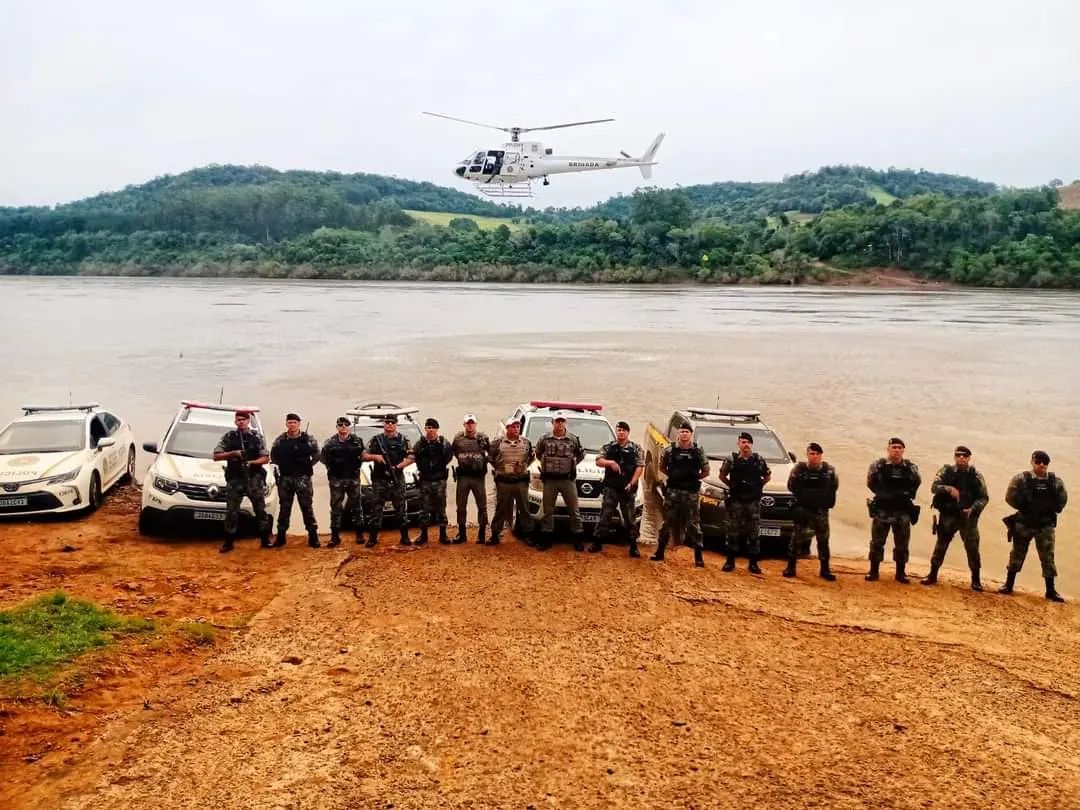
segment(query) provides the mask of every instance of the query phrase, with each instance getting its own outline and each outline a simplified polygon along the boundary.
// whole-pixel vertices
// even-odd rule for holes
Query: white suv
[[[58,406],[23,406],[24,415],[10,422],[0,433],[0,515],[34,515],[96,509],[102,503],[103,493],[118,483],[131,480],[135,466],[135,448],[133,431],[128,423],[94,403],[82,405]]]
[[[199,528],[222,527],[225,518],[226,498],[225,463],[213,460],[214,449],[225,432],[234,428],[234,415],[237,409],[251,411],[250,430],[262,434],[269,451],[269,441],[262,430],[256,407],[183,401],[160,446],[155,443],[144,443],[143,450],[158,455],[144,477],[139,525],[142,535],[169,528]],[[272,465],[267,464],[265,480],[266,509],[272,519],[277,514],[277,494]],[[249,501],[246,497],[241,504],[241,522],[251,521],[255,515]]]
[[[567,418],[567,431],[579,437],[586,456],[577,467],[576,486],[582,523],[588,529],[595,526],[599,519],[602,502],[602,484],[605,472],[595,464],[597,456],[605,444],[617,440],[612,425],[600,412],[603,405],[535,400],[517,407],[512,417],[522,423],[521,434],[529,439],[534,446],[545,435],[551,432],[551,419],[555,412],[561,411]],[[530,514],[535,518],[540,517],[543,490],[539,461],[535,461],[530,467],[530,478],[528,496]],[[560,499],[556,502],[555,517],[559,523],[569,520],[568,511]],[[639,487],[635,511],[640,514],[642,503]],[[613,527],[621,526],[621,519],[616,511],[613,521]],[[521,527],[515,524],[515,533]]]

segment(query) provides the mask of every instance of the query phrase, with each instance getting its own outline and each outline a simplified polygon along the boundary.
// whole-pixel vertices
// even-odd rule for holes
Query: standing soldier
[[[455,542],[464,542],[466,538],[468,496],[472,493],[478,512],[478,527],[477,544],[484,544],[488,521],[486,487],[486,477],[490,442],[486,434],[477,431],[476,417],[470,413],[463,416],[463,431],[458,433],[452,441],[452,447],[457,463],[454,473],[456,484],[456,501],[458,532]]]
[[[427,418],[425,422],[424,435],[411,450],[409,458],[417,467],[421,505],[420,510],[420,535],[416,542],[420,546],[428,543],[428,527],[434,523],[438,526],[440,544],[450,544],[447,532],[446,498],[448,466],[453,457],[452,449],[446,439],[438,433],[439,423],[435,418]]]
[[[675,444],[666,446],[660,455],[659,468],[667,476],[666,489],[663,505],[663,522],[659,533],[657,550],[649,559],[653,561],[663,561],[669,540],[673,535],[677,545],[681,542],[694,548],[695,567],[704,567],[702,531],[700,525],[700,481],[709,475],[710,468],[707,456],[703,448],[693,441],[693,428],[687,421],[679,426]]]
[[[308,545],[313,548],[320,547],[317,523],[313,508],[313,489],[312,485],[313,465],[319,460],[320,452],[316,439],[300,429],[300,417],[294,413],[288,413],[285,420],[286,431],[274,440],[270,453],[270,460],[277,466],[280,503],[277,525],[277,536],[273,547],[283,547],[286,543],[286,535],[290,522],[294,496],[299,504],[308,536]]]
[[[530,439],[520,436],[521,423],[511,416],[505,423],[505,436],[495,440],[490,446],[490,459],[494,475],[496,490],[496,504],[491,526],[490,545],[499,544],[503,526],[513,525],[512,518],[515,507],[527,544],[534,544],[531,538],[532,520],[529,512],[527,495],[529,479],[529,467],[536,456]]]
[[[867,486],[875,496],[867,503],[872,521],[869,553],[870,569],[865,578],[868,582],[879,580],[879,569],[884,556],[885,545],[890,529],[893,535],[893,557],[896,566],[895,579],[903,585],[910,581],[905,572],[909,551],[911,527],[918,519],[918,508],[913,502],[921,481],[917,465],[903,457],[907,446],[899,437],[889,438],[886,457],[878,459],[868,469]]]
[[[811,442],[806,448],[807,460],[796,464],[789,476],[787,487],[796,500],[796,515],[789,547],[787,566],[783,572],[784,577],[796,577],[798,550],[804,539],[808,541],[816,536],[820,573],[820,577],[828,581],[835,581],[836,577],[831,571],[829,566],[830,554],[829,540],[830,536],[829,510],[835,506],[838,487],[838,477],[833,466],[823,460],[823,448],[816,442]]]
[[[933,496],[932,507],[938,510],[939,516],[936,521],[936,542],[931,558],[931,569],[927,577],[920,582],[925,585],[935,585],[949,545],[958,530],[965,547],[973,591],[981,592],[980,561],[978,518],[988,502],[988,493],[984,477],[970,464],[971,450],[962,444],[954,450],[954,465],[944,465],[938,472],[931,487]]]
[[[756,575],[762,573],[758,563],[760,552],[759,526],[760,522],[760,502],[764,487],[771,479],[771,471],[764,459],[753,451],[753,436],[747,432],[741,432],[738,438],[738,451],[725,458],[720,471],[720,481],[728,487],[727,514],[727,558],[722,570],[728,572],[734,570],[736,557],[741,540],[746,549],[749,561],[748,570]]]
[[[561,495],[569,513],[570,527],[575,551],[584,551],[583,531],[578,502],[576,483],[577,465],[584,459],[584,450],[577,436],[567,431],[567,421],[563,412],[556,412],[552,418],[552,431],[540,439],[535,448],[536,456],[540,461],[543,488],[542,505],[542,535],[537,544],[538,550],[550,549],[554,531],[556,497]]]
[[[364,447],[362,441],[352,433],[350,420],[343,416],[336,419],[336,433],[324,442],[321,452],[321,459],[327,471],[330,492],[331,530],[330,547],[337,547],[341,543],[340,532],[343,510],[351,516],[356,531],[357,543],[361,543],[363,528],[360,506],[360,492],[359,475]]]
[[[232,551],[237,534],[240,506],[244,496],[248,497],[252,505],[259,528],[260,545],[264,548],[271,548],[270,538],[272,519],[266,512],[264,491],[265,479],[264,465],[269,461],[263,437],[250,429],[250,411],[237,410],[234,415],[235,429],[226,432],[214,449],[213,461],[226,461],[226,492],[225,539],[220,549],[222,553]]]
[[[1031,455],[1032,470],[1018,474],[1011,480],[1006,493],[1006,502],[1018,512],[1005,519],[1012,542],[1006,582],[998,593],[1012,594],[1017,573],[1021,570],[1032,539],[1034,539],[1046,586],[1045,599],[1056,602],[1065,602],[1064,598],[1055,589],[1056,570],[1054,557],[1057,516],[1067,505],[1067,494],[1063,482],[1054,473],[1048,472],[1050,457],[1045,451],[1037,450]]]
[[[615,512],[619,510],[622,522],[629,535],[629,556],[636,558],[640,556],[637,544],[637,528],[635,522],[635,499],[638,482],[644,469],[644,453],[642,447],[630,440],[630,425],[623,420],[616,423],[616,442],[610,442],[604,446],[595,463],[604,470],[602,505],[592,544],[588,548],[589,553],[602,551],[601,539],[610,532],[610,522]]]
[[[391,501],[399,524],[400,544],[404,546],[412,545],[408,535],[403,472],[404,467],[408,466],[411,449],[408,440],[397,431],[398,417],[392,413],[385,415],[383,432],[371,437],[363,460],[375,462],[372,469],[371,500],[368,510],[369,536],[366,547],[374,547],[378,541],[378,533],[381,528],[385,503]]]

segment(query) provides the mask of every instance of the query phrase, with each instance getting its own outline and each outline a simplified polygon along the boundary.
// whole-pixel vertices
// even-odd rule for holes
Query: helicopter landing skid
[[[489,197],[533,197],[531,181],[516,183],[477,183],[476,186],[479,191]]]

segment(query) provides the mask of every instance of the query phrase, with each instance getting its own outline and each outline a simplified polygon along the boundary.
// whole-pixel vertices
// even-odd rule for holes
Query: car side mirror
[[[99,439],[97,443],[97,449],[103,449],[114,446],[116,443],[115,439],[111,437],[104,437]]]
[[[159,452],[157,443],[151,442],[144,442],[142,445],[142,449],[149,453],[156,454]]]
[[[788,455],[790,459],[793,463],[797,462],[797,458],[794,452],[789,451]]]

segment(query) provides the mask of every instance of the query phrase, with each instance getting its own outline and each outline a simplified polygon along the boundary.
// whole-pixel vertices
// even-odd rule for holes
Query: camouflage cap
[[[440,426],[438,421],[434,418],[429,417],[425,421],[425,428],[433,428],[438,429]]]
[[[1036,463],[1045,464],[1050,464],[1050,456],[1045,451],[1037,450],[1032,453],[1032,461]]]

